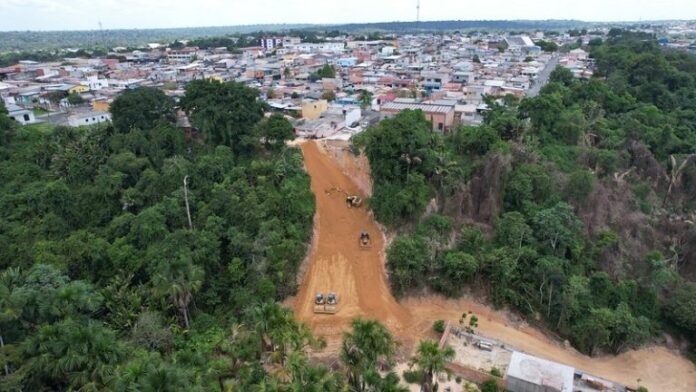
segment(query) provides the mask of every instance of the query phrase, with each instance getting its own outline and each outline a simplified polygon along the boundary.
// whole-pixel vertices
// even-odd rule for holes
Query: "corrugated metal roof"
[[[436,105],[429,104],[407,103],[388,102],[382,105],[382,109],[399,111],[408,109],[413,110],[422,110],[423,112],[434,113],[447,113],[453,110],[455,108],[452,106]]]

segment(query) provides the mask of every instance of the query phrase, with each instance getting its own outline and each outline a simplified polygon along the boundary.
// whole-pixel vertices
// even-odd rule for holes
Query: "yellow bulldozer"
[[[359,196],[350,194],[341,188],[339,187],[335,187],[326,190],[325,193],[330,196],[335,193],[341,193],[345,195],[345,199],[346,205],[350,208],[356,208],[361,206],[364,200]]]
[[[338,296],[334,293],[330,292],[326,297],[323,293],[317,293],[315,297],[314,309],[314,313],[327,314],[335,314],[338,309]]]

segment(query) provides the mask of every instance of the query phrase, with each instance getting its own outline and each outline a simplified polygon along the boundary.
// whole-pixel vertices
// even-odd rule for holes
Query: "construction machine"
[[[358,207],[362,206],[362,200],[363,199],[358,196],[352,195],[348,195],[350,196],[346,196],[346,203],[349,208]]]
[[[360,233],[359,241],[359,245],[361,249],[370,249],[372,246],[371,239],[369,233],[365,231],[364,231]]]
[[[361,206],[363,201],[361,197],[356,195],[352,195],[347,192],[339,187],[334,187],[329,189],[325,190],[325,193],[330,196],[335,193],[341,193],[345,195],[346,199],[345,198],[346,204],[349,208],[357,207],[356,208]]]
[[[338,309],[338,296],[332,292],[325,296],[321,293],[317,293],[315,297],[314,313],[327,314],[335,314]]]

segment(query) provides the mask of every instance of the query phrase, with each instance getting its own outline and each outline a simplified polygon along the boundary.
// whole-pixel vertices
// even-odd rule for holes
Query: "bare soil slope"
[[[473,301],[461,300],[447,300],[440,297],[410,298],[398,303],[391,294],[387,282],[384,261],[385,241],[375,220],[365,208],[351,209],[346,206],[343,193],[326,194],[326,190],[338,187],[352,194],[364,195],[353,182],[351,176],[346,175],[333,158],[323,152],[315,141],[302,144],[306,167],[311,177],[311,186],[317,201],[317,215],[315,219],[315,239],[298,295],[286,303],[293,308],[298,319],[307,323],[316,335],[324,336],[328,341],[327,353],[334,356],[338,349],[342,332],[348,330],[350,321],[356,317],[374,318],[384,323],[400,341],[404,352],[409,353],[419,339],[432,336],[431,326],[434,320],[443,319],[456,323],[463,312],[472,311],[480,318],[478,330],[483,335],[500,340],[520,350],[569,365],[593,374],[629,385],[645,385],[651,392],[696,391],[696,366],[684,358],[662,347],[648,348],[615,356],[591,358],[567,348],[535,329],[510,320],[507,315]],[[336,292],[340,300],[339,309],[336,315],[313,314],[313,299],[316,292]],[[371,250],[361,250],[357,244],[360,231],[368,231],[374,240]]]
[[[341,333],[349,328],[350,320],[359,316],[378,319],[394,331],[399,331],[405,326],[411,324],[411,317],[408,311],[396,302],[388,289],[383,262],[384,239],[378,226],[366,208],[348,208],[345,202],[345,195],[340,192],[326,193],[332,189],[339,188],[351,194],[365,196],[331,158],[322,152],[316,142],[302,144],[306,167],[311,176],[311,189],[316,194],[317,214],[315,221],[315,242],[300,290],[294,301],[294,310],[297,317],[308,324],[316,334],[326,336],[330,345],[340,340]],[[313,309],[314,297],[317,292],[335,292],[339,299],[339,309],[336,315],[314,314]],[[372,247],[366,250],[359,247],[358,239],[362,231],[368,232],[372,239]]]

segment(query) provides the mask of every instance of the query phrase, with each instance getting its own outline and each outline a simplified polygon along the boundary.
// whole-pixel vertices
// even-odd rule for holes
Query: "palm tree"
[[[156,273],[153,278],[154,289],[156,293],[163,297],[170,297],[175,307],[182,313],[185,328],[190,329],[190,322],[189,305],[193,298],[193,294],[201,288],[203,280],[204,273],[203,269],[192,262],[190,252],[183,252],[178,257],[171,261],[163,261],[159,263]]]
[[[323,340],[317,339],[312,335],[310,330],[305,324],[297,323],[291,310],[283,307],[276,303],[272,302],[267,302],[250,309],[249,314],[255,331],[258,336],[261,350],[262,353],[268,353],[271,362],[283,366],[289,354],[293,352],[302,352],[306,347],[321,348],[325,344]]]
[[[416,366],[417,370],[423,374],[422,389],[425,392],[431,392],[434,390],[433,386],[434,378],[440,374],[445,372],[448,376],[452,373],[445,365],[454,358],[455,354],[454,350],[450,347],[446,346],[441,349],[436,341],[428,340],[424,340],[419,343],[416,355],[411,359],[411,367]]]
[[[23,354],[27,359],[19,372],[31,375],[26,386],[28,390],[32,390],[42,384],[51,385],[57,390],[102,390],[107,381],[112,378],[116,365],[122,357],[124,353],[114,333],[96,322],[68,319],[59,323],[41,326],[38,331],[23,343]]]
[[[288,357],[286,367],[290,376],[291,381],[288,390],[292,391],[315,392],[342,391],[344,386],[343,380],[340,373],[331,372],[324,366],[310,364],[307,355],[302,352],[293,352]]]
[[[378,372],[373,370],[369,372],[366,376],[367,384],[370,388],[369,389],[370,391],[389,392],[408,392],[409,388],[400,385],[400,379],[396,373],[392,372],[387,373],[383,378]]]
[[[373,94],[367,90],[361,90],[359,98],[360,103],[363,108],[367,108],[371,106],[373,97]]]
[[[366,377],[369,372],[377,370],[378,365],[391,365],[395,354],[396,343],[388,330],[382,324],[375,320],[363,320],[358,318],[352,321],[352,331],[344,334],[340,355],[341,360],[346,368],[349,383],[354,390],[360,392],[366,391],[367,384]]]

